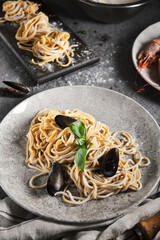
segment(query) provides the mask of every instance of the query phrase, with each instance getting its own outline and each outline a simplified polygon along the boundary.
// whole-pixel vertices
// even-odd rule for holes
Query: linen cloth
[[[135,209],[130,212],[126,215],[109,221],[104,221],[100,223],[90,224],[85,225],[79,224],[63,224],[40,217],[33,214],[27,211],[19,206],[8,197],[0,201],[0,240],[51,240],[55,239],[62,240],[107,240],[111,239],[122,240],[128,238],[132,233],[132,229],[140,220],[148,218],[154,215],[160,211],[160,198],[156,198],[155,200],[147,200]],[[154,240],[160,240],[160,233],[158,233]]]

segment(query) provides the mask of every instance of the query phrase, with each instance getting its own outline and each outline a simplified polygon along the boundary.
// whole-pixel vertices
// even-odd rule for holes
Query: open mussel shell
[[[48,179],[47,184],[47,189],[48,193],[52,196],[57,192],[61,190],[62,190],[64,183],[64,175],[63,170],[60,164],[56,161],[54,161],[51,168]]]
[[[70,126],[70,124],[76,121],[77,120],[73,118],[68,116],[62,115],[58,115],[55,117],[55,121],[57,125],[63,129]]]
[[[5,89],[14,95],[21,96],[23,96],[29,93],[30,91],[30,89],[24,85],[20,83],[16,82],[8,81],[3,81],[3,83],[12,88],[7,88]]]
[[[18,97],[22,97],[26,95],[26,93],[20,91],[15,89],[9,88],[5,88],[7,92],[12,94],[13,95]]]
[[[104,176],[109,177],[111,177],[115,175],[117,171],[119,162],[119,152],[118,148],[113,148],[110,150],[104,155],[100,158],[101,164],[101,170],[104,175]]]

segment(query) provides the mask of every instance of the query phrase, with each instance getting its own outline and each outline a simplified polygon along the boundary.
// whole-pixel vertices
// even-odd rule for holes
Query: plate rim
[[[25,204],[25,206],[20,202],[14,199],[3,185],[1,182],[1,186],[5,193],[16,203],[21,207],[34,214],[38,216],[44,217],[47,219],[53,220],[60,223],[84,224],[89,223],[98,223],[104,221],[109,221],[117,217],[127,213],[136,208],[140,203],[146,199],[155,188],[160,179],[160,175],[159,177],[156,181],[155,185],[149,190],[146,195],[142,197],[143,199],[136,202],[132,204],[133,205],[126,209],[121,210],[119,215],[113,214],[115,215],[114,217],[112,216],[108,218],[104,218],[100,220],[84,220],[79,219],[79,221],[71,220],[72,221],[65,220],[63,221],[58,219],[54,217],[50,217],[40,213],[38,211],[34,211],[29,208]],[[64,89],[69,88],[87,88],[91,89],[92,88],[97,89],[101,89],[104,91],[108,92],[108,91],[126,98],[130,101],[135,102],[133,103],[137,105],[140,107],[150,116],[154,123],[158,128],[159,132],[159,136],[160,134],[160,127],[157,122],[148,110],[146,109],[140,104],[133,99],[123,94],[113,90],[101,87],[94,86],[78,85],[73,85],[71,86],[64,86],[48,89],[35,94],[22,101],[18,104],[6,114],[6,115],[2,120],[0,124],[0,129],[2,125],[2,124],[8,116],[10,114],[18,107],[25,102],[27,102],[29,98],[30,99],[34,98],[38,95],[40,95],[47,92],[51,92],[57,89],[64,88]]]

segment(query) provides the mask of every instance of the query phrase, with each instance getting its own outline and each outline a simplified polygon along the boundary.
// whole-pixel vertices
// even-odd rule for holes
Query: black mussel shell
[[[22,97],[26,95],[26,93],[24,92],[22,92],[18,90],[10,88],[5,88],[6,91],[14,96],[18,97]]]
[[[109,177],[114,176],[116,173],[118,168],[119,160],[119,152],[118,148],[113,148],[107,152],[108,153],[104,155],[100,158],[101,162],[101,170],[104,175],[104,176]]]
[[[58,115],[55,117],[55,121],[57,125],[63,129],[67,127],[69,127],[70,124],[76,121],[77,120],[68,116],[62,115]]]
[[[52,196],[57,192],[61,190],[62,190],[64,183],[64,175],[63,170],[60,164],[56,161],[54,161],[51,168],[48,179],[47,184],[47,189],[48,193]]]
[[[14,88],[12,89],[6,89],[9,91],[14,93],[18,93],[22,95],[28,94],[30,91],[30,89],[21,83],[9,81],[3,81],[3,83],[4,83],[10,87]]]

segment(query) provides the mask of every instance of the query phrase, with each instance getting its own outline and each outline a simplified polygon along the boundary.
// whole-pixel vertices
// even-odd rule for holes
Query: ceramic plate
[[[148,43],[154,39],[159,38],[160,38],[160,34],[159,32],[160,26],[160,22],[158,22],[148,27],[143,31],[139,34],[135,41],[133,45],[132,52],[132,57],[135,67],[144,80],[145,80],[151,85],[155,88],[160,91],[160,78],[158,75],[158,68],[154,67],[149,69],[150,70],[149,72],[147,68],[145,68],[141,70],[138,68],[137,61],[137,57],[139,53]]]
[[[16,203],[35,214],[59,221],[79,223],[94,222],[111,219],[120,215],[134,208],[148,196],[158,181],[160,174],[160,130],[157,124],[151,115],[142,107],[134,101],[123,95],[113,91],[97,87],[81,86],[70,86],[51,89],[37,94],[25,100],[15,107],[4,119],[0,125],[0,181],[3,189]],[[149,167],[142,169],[142,179],[143,189],[137,192],[132,191],[121,193],[115,196],[100,200],[93,200],[83,205],[75,206],[64,203],[61,197],[52,197],[48,195],[46,190],[34,190],[28,187],[29,178],[35,174],[35,170],[30,169],[26,166],[25,161],[26,154],[25,153],[27,139],[26,136],[31,121],[38,111],[45,108],[50,109],[61,109],[59,110],[79,108],[83,111],[94,115],[96,119],[101,121],[109,126],[110,131],[121,130],[128,131],[139,145],[139,148],[143,154],[147,156],[151,159],[151,163]]]

